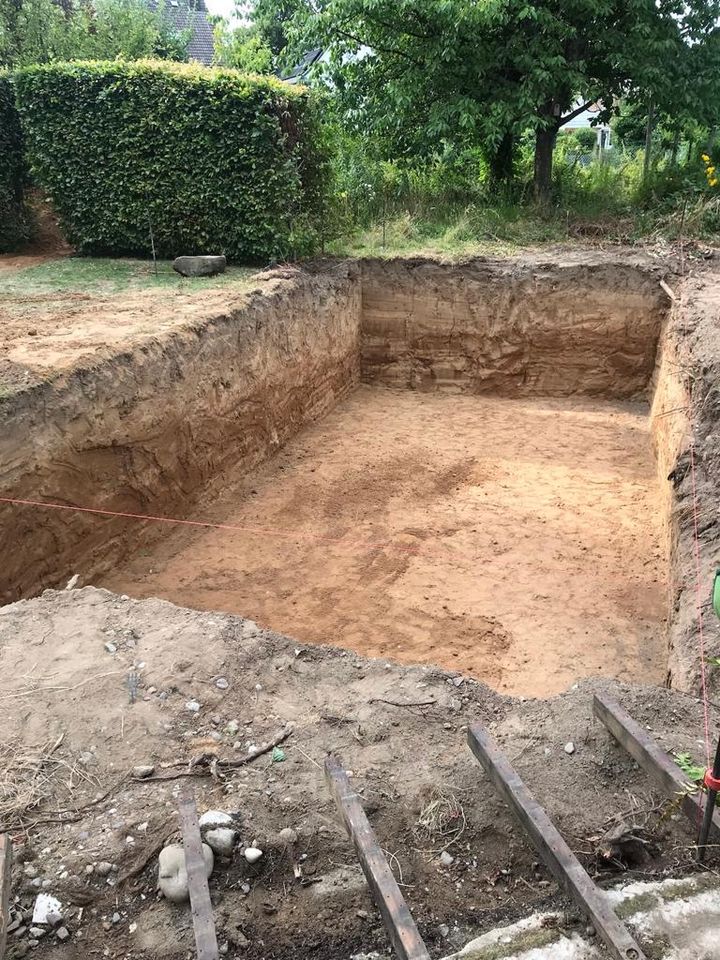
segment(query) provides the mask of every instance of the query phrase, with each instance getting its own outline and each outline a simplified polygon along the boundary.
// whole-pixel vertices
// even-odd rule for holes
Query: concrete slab
[[[628,925],[651,960],[720,960],[720,879],[710,874],[703,874],[696,877],[648,883],[630,883],[608,892],[617,913]],[[514,924],[493,930],[472,941],[458,952],[448,956],[444,960],[601,960],[606,954],[597,938],[564,931],[561,927],[562,917],[554,912],[533,915]]]

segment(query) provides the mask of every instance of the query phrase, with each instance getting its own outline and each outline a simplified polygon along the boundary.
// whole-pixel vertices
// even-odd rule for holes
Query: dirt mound
[[[237,813],[243,843],[257,842],[266,855],[252,868],[241,856],[219,865],[211,881],[215,913],[230,956],[284,960],[305,955],[328,960],[386,944],[385,935],[324,784],[321,765],[328,750],[339,754],[348,769],[434,956],[441,956],[502,919],[559,902],[559,893],[465,746],[465,727],[471,719],[486,722],[585,864],[596,871],[596,840],[621,817],[651,830],[659,852],[640,872],[643,877],[674,875],[690,869],[692,837],[671,807],[656,797],[644,775],[591,719],[591,690],[610,690],[670,749],[697,754],[702,712],[691,698],[656,688],[628,688],[600,681],[582,683],[557,699],[518,701],[498,696],[482,684],[432,668],[398,666],[328,647],[305,647],[239,618],[178,608],[162,600],[135,601],[89,588],[46,594],[0,609],[1,701],[6,707],[5,740],[15,746],[3,769],[7,779],[15,764],[45,755],[43,770],[33,781],[39,805],[4,813],[20,852],[13,879],[19,908],[28,910],[39,889],[56,895],[67,907],[70,944],[37,948],[51,957],[86,956],[86,943],[107,957],[183,957],[192,942],[188,910],[155,898],[157,845],[177,833],[176,801],[182,779],[134,781],[129,774],[135,764],[154,764],[156,777],[181,774],[199,751],[237,759],[293,723],[281,762],[265,754],[223,780],[193,776],[199,807]],[[287,826],[296,829],[306,886],[297,883],[278,833]],[[107,876],[97,872],[101,862],[118,866]],[[447,866],[438,857],[444,849],[454,860]]]

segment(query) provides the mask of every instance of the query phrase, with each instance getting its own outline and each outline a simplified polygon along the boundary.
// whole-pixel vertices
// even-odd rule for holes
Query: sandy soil
[[[561,691],[580,678],[594,675],[660,683],[665,675],[663,553],[646,407],[639,405],[577,401],[516,401],[412,393],[363,387],[322,421],[305,430],[272,461],[250,478],[228,477],[224,499],[202,510],[202,518],[237,526],[242,529],[201,531],[173,528],[152,551],[115,570],[100,585],[137,597],[162,597],[191,607],[237,612],[306,643],[330,643],[406,663],[432,663],[459,670],[512,694],[546,695]]]
[[[592,717],[592,691],[601,688],[616,695],[665,748],[701,757],[702,708],[691,698],[660,688],[624,686],[602,680],[586,681],[554,700],[513,701],[468,678],[431,668],[395,666],[332,648],[305,647],[233,616],[182,609],[160,600],[134,601],[92,589],[55,592],[0,608],[0,717],[3,723],[0,822],[14,837],[13,909],[29,917],[39,888],[61,899],[70,939],[62,946],[49,934],[31,953],[59,960],[83,960],[87,957],[186,958],[193,945],[189,910],[155,895],[158,845],[178,835],[177,800],[181,785],[191,783],[200,808],[235,812],[242,846],[256,840],[266,855],[252,868],[238,851],[230,862],[218,862],[210,882],[215,920],[230,960],[336,960],[365,950],[389,956],[387,938],[323,780],[322,763],[328,751],[338,754],[348,768],[384,849],[394,856],[393,867],[433,957],[442,957],[499,922],[563,903],[557,886],[468,751],[465,731],[469,721],[485,722],[581,859],[602,884],[618,879],[677,876],[693,870],[693,828],[654,793],[647,778]],[[605,830],[621,822],[648,830],[657,846],[646,863],[626,874],[618,862],[600,870],[596,849]],[[283,762],[272,763],[267,754],[214,780],[203,767],[186,780],[187,762],[201,751],[236,760],[274,737],[291,723]],[[279,833],[285,827],[296,829],[306,886],[298,883]],[[10,936],[8,959],[26,955],[28,929]],[[133,764],[154,764],[157,778],[180,775],[180,779],[133,780]],[[107,878],[94,869],[103,860],[118,866]],[[434,802],[452,815],[427,819]],[[438,860],[443,848],[454,858],[447,867]],[[567,924],[587,923],[571,910]],[[192,697],[200,706],[196,713],[185,706]]]

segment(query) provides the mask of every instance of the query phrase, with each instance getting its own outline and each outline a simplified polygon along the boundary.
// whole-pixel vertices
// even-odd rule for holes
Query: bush
[[[15,248],[28,238],[29,232],[28,214],[23,197],[24,168],[20,124],[15,104],[13,85],[8,74],[0,70],[0,252],[6,252]]]
[[[307,89],[292,87],[273,79],[195,65],[141,61],[61,63],[27,67],[16,74],[17,97],[31,170],[53,202],[69,240],[83,253],[149,255],[151,227],[158,256],[224,251],[231,260],[258,259],[304,253],[313,247],[323,203],[326,164],[316,106]]]

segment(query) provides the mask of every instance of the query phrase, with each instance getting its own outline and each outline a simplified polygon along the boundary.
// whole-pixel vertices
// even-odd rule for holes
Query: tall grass
[[[532,149],[529,143],[522,145],[512,181],[504,184],[491,183],[487,165],[480,151],[445,152],[423,163],[379,161],[368,156],[363,149],[346,143],[337,164],[336,176],[339,232],[342,236],[333,249],[372,252],[435,248],[440,251],[457,252],[486,244],[512,247],[559,241],[577,236],[632,243],[645,238],[688,236],[713,241],[720,230],[720,191],[708,188],[699,158],[691,158],[681,165],[661,156],[645,177],[642,151],[616,148],[599,156],[574,136],[560,136],[555,153],[553,189],[548,202],[538,206],[532,198]]]

